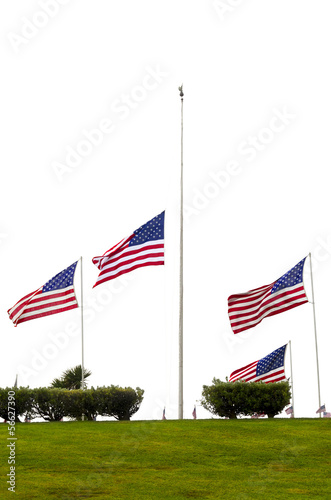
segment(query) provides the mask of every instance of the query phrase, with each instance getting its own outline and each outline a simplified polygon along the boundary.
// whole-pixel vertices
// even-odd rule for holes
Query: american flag
[[[326,418],[331,418],[331,413],[329,412],[323,412],[323,417]]]
[[[285,411],[287,415],[289,415],[293,414],[293,406],[289,406],[291,407],[288,407]]]
[[[228,299],[228,311],[230,322],[232,329],[235,334],[253,327],[260,323],[265,317],[278,314],[308,302],[303,284],[303,269],[306,257],[279,279],[269,285],[264,286],[241,294],[231,295]]]
[[[135,231],[128,237],[123,239],[116,245],[99,257],[95,257],[91,260],[98,268],[101,271],[95,284],[94,287],[140,267],[156,265],[164,265],[164,223],[165,211],[152,219]]]
[[[162,420],[166,420],[165,409],[166,408],[163,409]]]
[[[317,413],[321,413],[325,411],[326,411],[326,409],[325,405],[324,405],[320,406],[320,408],[315,412]]]
[[[45,316],[67,311],[78,307],[73,284],[75,272],[78,260],[76,262],[55,276],[44,285],[35,291],[25,296],[10,309],[7,312],[15,327],[20,323]]]
[[[275,382],[286,380],[284,366],[284,362],[285,352],[287,344],[277,349],[260,360],[254,362],[232,372],[228,381],[233,382],[239,380],[239,379],[248,382],[253,382],[262,381],[266,383]]]
[[[197,417],[196,412],[196,408],[194,405],[194,409],[192,413],[193,419],[196,419],[196,415]]]

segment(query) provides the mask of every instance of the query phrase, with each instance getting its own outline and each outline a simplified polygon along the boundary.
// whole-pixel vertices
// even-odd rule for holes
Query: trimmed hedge
[[[10,410],[15,410],[15,421],[18,422],[20,421],[19,416],[20,416],[32,413],[33,403],[33,399],[32,390],[28,388],[20,388],[19,390],[15,388],[0,388],[0,417],[7,421],[9,420],[8,415],[8,393],[12,394],[14,391],[15,395],[15,406],[10,404]]]
[[[8,421],[8,391],[15,391],[15,405],[16,421],[20,421],[20,417],[27,417],[31,419],[40,417],[47,421],[59,421],[64,417],[69,417],[77,420],[81,420],[83,415],[85,420],[93,420],[98,416],[108,416],[116,418],[118,420],[129,420],[132,415],[138,411],[143,400],[144,389],[136,388],[135,390],[129,387],[123,388],[113,385],[109,387],[94,388],[83,390],[71,390],[51,388],[40,388],[34,389],[24,388],[0,388],[0,417]]]
[[[203,386],[202,398],[201,402],[202,406],[213,414],[222,417],[226,417],[233,419],[241,415],[246,416],[251,416],[255,414],[264,414],[271,418],[280,413],[289,402],[291,396],[290,387],[288,382],[267,383],[259,382],[251,383],[242,381],[230,382],[222,382],[214,377],[212,386]]]

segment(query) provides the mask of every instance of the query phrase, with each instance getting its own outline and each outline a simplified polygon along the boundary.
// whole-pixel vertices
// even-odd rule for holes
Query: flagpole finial
[[[183,83],[182,85],[178,87],[178,89],[180,92],[180,97],[183,98],[184,97],[183,88]]]

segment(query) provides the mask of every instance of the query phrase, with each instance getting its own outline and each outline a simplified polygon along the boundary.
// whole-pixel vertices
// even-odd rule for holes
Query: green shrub
[[[230,382],[223,382],[218,379],[214,378],[211,386],[203,386],[202,398],[201,402],[202,406],[213,414],[222,417],[226,417],[233,419],[241,415],[266,414],[271,418],[280,413],[289,402],[291,396],[289,382],[265,383],[261,382],[251,383],[242,381]]]
[[[32,389],[26,388],[12,389],[10,388],[0,389],[0,417],[8,421],[8,391],[15,391],[15,409],[16,421],[20,421],[18,416],[29,416],[29,418],[40,417],[47,421],[60,421],[63,417],[67,417],[82,421],[82,415],[87,420],[94,420],[98,415],[103,416],[110,416],[120,420],[130,420],[130,417],[138,411],[142,402],[144,391],[139,388],[133,389],[129,387],[123,388],[113,385],[109,387],[94,388],[83,390],[72,390],[57,388],[42,388]]]
[[[14,398],[15,405],[10,407],[15,410],[15,421],[18,422],[20,421],[20,417],[28,415],[33,418],[33,398],[31,393],[31,389],[27,388],[10,388],[0,388],[0,417],[7,421],[8,419],[8,393],[13,391],[15,393]]]
[[[123,388],[112,385],[113,386],[99,388],[97,389],[99,398],[98,410],[99,414],[106,416],[112,416],[118,420],[129,420],[132,415],[138,411],[142,402],[144,391],[138,387],[135,390],[129,387]]]
[[[66,415],[67,399],[67,395],[68,391],[64,389],[57,389],[40,388],[36,389],[33,389],[33,406],[35,414],[47,421],[59,421]]]

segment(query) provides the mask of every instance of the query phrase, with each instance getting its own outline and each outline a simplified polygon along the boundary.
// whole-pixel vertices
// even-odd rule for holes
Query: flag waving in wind
[[[306,258],[305,258],[279,279],[269,285],[264,286],[241,294],[231,295],[228,299],[228,311],[230,322],[232,329],[235,334],[253,327],[260,323],[265,317],[278,314],[308,302],[303,283],[303,268]]]
[[[159,265],[164,265],[164,223],[165,211],[152,219],[135,231],[128,237],[123,239],[116,245],[99,257],[95,257],[91,260],[99,269],[100,273],[94,287],[100,284],[141,267]]]
[[[293,414],[293,407],[292,405],[285,410],[286,414],[291,415]]]
[[[229,382],[233,382],[239,380],[239,379],[248,382],[253,382],[262,381],[266,383],[275,382],[286,380],[284,366],[284,362],[285,352],[287,344],[277,349],[260,360],[254,362],[232,372],[229,378]]]
[[[74,276],[78,260],[76,262],[55,276],[44,285],[35,291],[25,296],[10,309],[8,311],[9,317],[13,322],[15,326],[23,322],[41,317],[58,313],[73,309],[78,307],[73,284]]]

